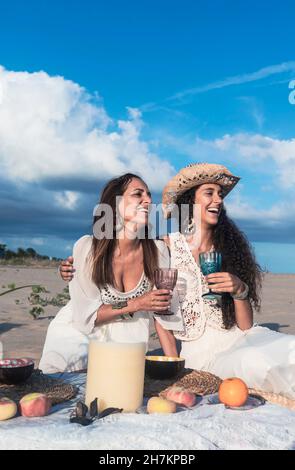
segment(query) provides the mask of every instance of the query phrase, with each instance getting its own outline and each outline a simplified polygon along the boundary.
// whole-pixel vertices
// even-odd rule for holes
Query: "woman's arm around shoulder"
[[[72,280],[74,276],[75,269],[74,262],[74,257],[71,255],[65,259],[61,261],[61,263],[59,267],[59,273],[62,279],[66,282],[68,282]],[[74,252],[85,249],[90,251],[92,241],[92,237],[89,235],[85,235],[80,238],[74,245],[73,250]]]

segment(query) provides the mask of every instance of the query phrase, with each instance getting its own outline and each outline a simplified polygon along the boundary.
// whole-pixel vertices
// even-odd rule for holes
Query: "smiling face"
[[[208,226],[212,226],[216,225],[223,206],[223,191],[221,186],[217,184],[204,184],[198,187],[195,192],[195,204],[199,204],[201,208],[201,223]]]
[[[124,221],[124,225],[132,226],[131,225],[140,227],[148,224],[148,219],[149,207],[151,203],[151,194],[147,186],[141,179],[137,178],[132,178],[125,191],[124,192],[118,207],[120,214]]]

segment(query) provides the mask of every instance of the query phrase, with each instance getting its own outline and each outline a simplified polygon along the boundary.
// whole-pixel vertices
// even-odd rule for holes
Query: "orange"
[[[222,381],[219,388],[218,394],[220,402],[224,403],[226,405],[234,407],[238,407],[244,405],[246,402],[249,394],[248,387],[242,379],[233,377],[234,378],[229,378]]]

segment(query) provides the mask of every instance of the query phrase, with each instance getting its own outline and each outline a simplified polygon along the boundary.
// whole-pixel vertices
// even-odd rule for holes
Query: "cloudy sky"
[[[161,188],[185,164],[201,161],[223,163],[242,179],[226,201],[227,210],[252,241],[261,265],[274,272],[295,272],[295,107],[294,2],[286,0],[261,1],[197,0],[147,0],[122,2],[118,0],[37,0],[12,0],[1,5],[0,35],[0,241],[12,248],[31,246],[41,253],[63,257],[70,253],[74,240],[91,231],[92,212],[104,183],[111,177],[129,171],[142,175],[151,188],[155,202],[160,200]]]

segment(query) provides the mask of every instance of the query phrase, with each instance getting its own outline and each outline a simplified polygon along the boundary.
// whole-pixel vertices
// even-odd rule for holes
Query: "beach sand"
[[[44,308],[45,312],[35,321],[28,311],[32,308],[28,301],[28,297],[32,291],[29,287],[0,297],[0,340],[2,344],[4,357],[30,357],[34,359],[37,367],[40,358],[48,326],[50,322],[60,308],[49,305]],[[261,312],[255,314],[255,321],[261,325],[283,333],[295,334],[295,275],[273,274],[266,274],[263,285],[262,294],[262,307]],[[56,268],[43,268],[0,266],[0,292],[7,290],[7,285],[14,283],[16,287],[29,284],[38,284],[44,286],[50,293],[40,295],[44,297],[53,297],[62,292],[66,285],[59,276]],[[155,335],[154,330],[151,326],[151,334],[149,346],[149,350],[159,349],[159,343]]]

